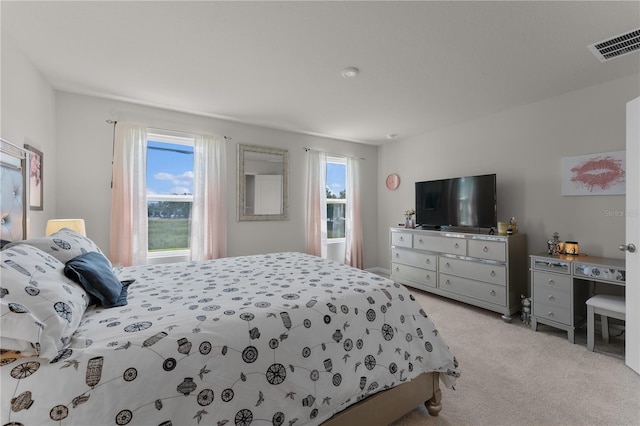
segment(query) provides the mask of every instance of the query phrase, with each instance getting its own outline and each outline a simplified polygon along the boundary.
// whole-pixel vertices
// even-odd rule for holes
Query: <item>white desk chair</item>
[[[608,317],[624,320],[626,311],[625,306],[625,300],[624,296],[603,295],[596,295],[586,301],[587,309],[587,347],[589,351],[593,351],[595,340],[595,315],[599,314],[601,318],[602,338],[605,343],[609,343]]]

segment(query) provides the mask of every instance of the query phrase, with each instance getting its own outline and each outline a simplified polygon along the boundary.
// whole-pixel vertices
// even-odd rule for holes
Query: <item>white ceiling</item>
[[[581,1],[470,1],[401,1],[246,2],[182,1],[32,2],[3,0],[0,4],[2,31],[25,53],[55,89],[122,100],[286,130],[373,144],[386,143],[388,133],[404,138],[640,72],[640,54],[636,52],[605,63],[598,62],[586,45],[640,27],[640,1]],[[361,72],[354,80],[341,77],[341,69],[355,65]]]

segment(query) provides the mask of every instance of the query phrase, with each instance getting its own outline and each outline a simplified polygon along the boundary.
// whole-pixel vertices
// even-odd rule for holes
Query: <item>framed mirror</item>
[[[288,150],[259,146],[238,144],[238,160],[237,220],[242,221],[275,221],[288,219]]]

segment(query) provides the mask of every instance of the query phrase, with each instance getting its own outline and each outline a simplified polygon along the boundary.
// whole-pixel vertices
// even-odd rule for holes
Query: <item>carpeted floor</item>
[[[606,346],[597,335],[595,352],[586,350],[586,330],[576,331],[576,345],[568,342],[565,332],[541,324],[535,333],[516,316],[511,324],[503,322],[498,314],[416,290],[411,290],[444,337],[459,362],[462,374],[454,390],[443,388],[443,409],[438,417],[430,417],[422,406],[395,422],[392,426],[465,425],[640,425],[640,376],[624,364],[624,337],[613,338]]]

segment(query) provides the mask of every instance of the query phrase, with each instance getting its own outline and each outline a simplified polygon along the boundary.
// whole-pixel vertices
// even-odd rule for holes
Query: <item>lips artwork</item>
[[[608,156],[593,157],[571,168],[570,170],[572,174],[569,180],[577,186],[581,186],[591,192],[597,189],[605,191],[620,183],[624,183],[625,179],[624,160]]]

